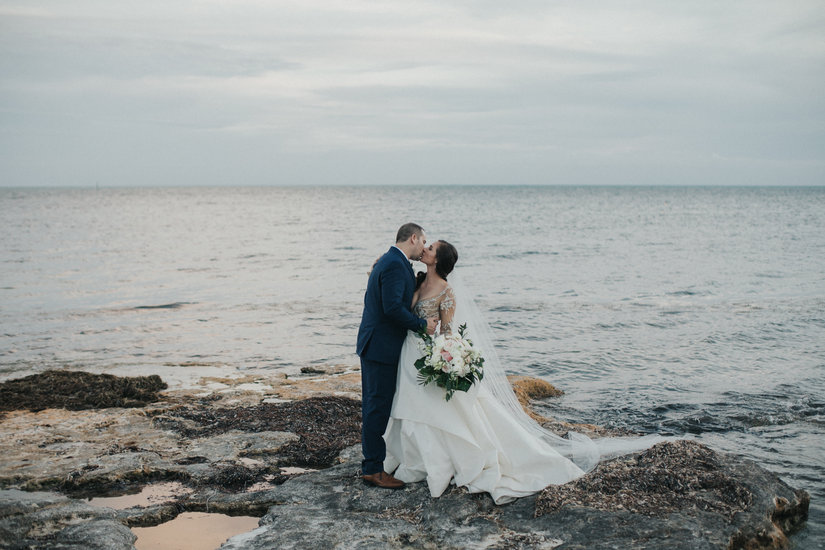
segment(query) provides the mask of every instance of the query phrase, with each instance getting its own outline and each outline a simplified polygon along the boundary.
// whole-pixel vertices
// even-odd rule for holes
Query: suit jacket
[[[388,364],[397,364],[404,339],[408,330],[418,330],[427,326],[427,321],[415,316],[411,311],[411,303],[415,288],[415,277],[408,258],[397,247],[392,247],[377,262],[369,277],[364,299],[364,308],[357,340],[357,354],[363,358]]]

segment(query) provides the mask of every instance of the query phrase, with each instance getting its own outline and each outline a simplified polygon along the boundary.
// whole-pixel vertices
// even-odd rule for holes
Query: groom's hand
[[[437,317],[433,318],[429,318],[427,321],[427,333],[431,335],[434,334],[438,324],[439,319]]]

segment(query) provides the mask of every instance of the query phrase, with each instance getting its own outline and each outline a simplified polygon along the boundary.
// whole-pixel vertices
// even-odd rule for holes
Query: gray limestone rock
[[[196,439],[191,442],[186,450],[186,456],[200,456],[205,458],[210,462],[217,462],[225,460],[229,457],[249,457],[270,454],[274,454],[281,448],[288,443],[299,439],[297,435],[285,432],[266,431],[254,432],[244,432],[236,430],[232,430],[225,433],[209,437]]]
[[[681,504],[658,514],[646,514],[630,511],[633,505],[607,507],[593,501],[585,505],[571,503],[537,516],[537,501],[547,495],[524,498],[505,506],[495,506],[489,496],[468,494],[465,490],[453,487],[437,499],[431,498],[425,483],[410,484],[402,490],[392,491],[365,486],[357,473],[357,462],[348,462],[329,469],[291,479],[274,490],[280,503],[271,507],[257,530],[231,538],[220,550],[261,550],[270,548],[411,549],[487,548],[492,549],[552,548],[569,549],[685,549],[787,548],[789,534],[800,527],[807,513],[807,494],[792,489],[776,477],[755,464],[699,446],[704,459],[713,454],[718,477],[730,478],[741,484],[750,495],[749,505],[731,516],[720,509],[695,507],[690,500],[677,500]],[[638,474],[620,461],[633,462],[639,454],[612,461],[613,467],[634,476]],[[684,455],[684,449],[676,448],[672,454]],[[584,477],[603,475],[598,469]],[[646,495],[640,492],[635,498],[646,499]],[[607,494],[602,500],[612,502]]]
[[[117,511],[96,507],[52,493],[30,493],[14,489],[0,491],[0,548],[18,550],[26,548],[131,549],[135,538],[126,526],[150,525],[171,519],[181,510],[263,515],[258,528],[230,539],[220,549],[233,550],[328,548],[347,549],[589,549],[776,549],[789,547],[788,536],[804,525],[808,503],[807,493],[796,491],[759,466],[735,456],[720,454],[696,443],[668,442],[649,450],[606,463],[574,483],[498,507],[487,494],[471,494],[455,486],[433,500],[425,483],[414,483],[401,490],[391,491],[364,485],[358,473],[358,447],[347,448],[341,455],[342,464],[292,477],[282,484],[256,492],[237,492],[203,489],[174,503]],[[672,490],[644,485],[647,467],[652,482],[664,472],[675,480]],[[694,479],[712,484],[707,487],[692,484]],[[660,498],[654,507],[647,506],[652,497]],[[692,465],[691,456],[700,461]]]
[[[118,521],[113,510],[91,506],[85,503],[52,493],[36,492],[29,493],[13,489],[0,491],[0,548],[14,550],[37,548],[91,550],[132,550],[136,537],[122,522]]]

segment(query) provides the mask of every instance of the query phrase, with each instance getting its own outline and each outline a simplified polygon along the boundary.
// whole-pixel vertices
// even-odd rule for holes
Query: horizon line
[[[277,184],[194,184],[176,183],[178,184],[110,185],[91,184],[83,185],[76,184],[34,185],[0,185],[1,190],[11,190],[60,189],[91,190],[116,189],[185,189],[278,188],[400,188],[419,187],[492,188],[504,187],[513,188],[542,188],[546,187],[571,188],[764,188],[816,188],[825,187],[825,183],[763,184],[759,183],[747,184],[738,183],[732,184],[704,183],[690,184],[680,183],[676,184],[660,183],[656,184],[646,183],[631,184],[625,183],[600,183],[596,184],[568,183],[549,183],[545,184],[531,183],[424,183],[417,184],[403,183],[385,183],[337,184],[333,183]]]

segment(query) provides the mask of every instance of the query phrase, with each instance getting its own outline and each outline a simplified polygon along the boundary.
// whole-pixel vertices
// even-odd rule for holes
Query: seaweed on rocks
[[[85,475],[97,467],[92,466],[82,468],[76,471],[71,472],[51,488],[55,489],[61,493],[74,498],[91,498],[112,493],[122,493],[127,491],[131,488],[153,482],[172,481],[179,481],[188,482],[190,478],[186,473],[180,472],[141,470],[136,470],[120,472],[115,476],[93,476]],[[38,487],[36,483],[27,483],[22,486],[25,490],[41,490],[49,487],[50,483],[43,487]]]
[[[677,509],[712,511],[729,517],[748,508],[752,501],[752,492],[720,466],[716,452],[700,443],[683,440],[658,444],[637,455],[604,463],[588,475],[565,485],[548,487],[539,496],[536,503],[536,516],[554,512],[567,504],[583,506],[604,510],[624,509],[634,513],[662,517]]]
[[[299,439],[286,445],[277,452],[282,462],[290,465],[315,468],[325,468],[333,465],[341,450],[360,442],[361,428],[361,405],[359,401],[344,397],[332,396],[320,396],[293,402],[277,403],[263,403],[253,406],[230,408],[216,408],[186,407],[170,411],[154,419],[154,423],[159,427],[172,430],[188,438],[197,438],[217,435],[233,430],[247,432],[278,431],[296,434]]]
[[[0,411],[29,410],[34,412],[50,408],[61,408],[71,410],[78,410],[113,407],[141,407],[158,400],[158,392],[167,388],[167,384],[157,375],[132,377],[122,377],[106,374],[96,374],[80,371],[48,370],[44,372],[0,383]]]
[[[227,464],[214,468],[213,472],[207,477],[198,481],[197,485],[203,487],[214,487],[224,491],[232,491],[245,490],[259,482],[267,476],[269,468],[250,468],[235,464]],[[281,474],[270,474],[268,479],[270,484],[275,485],[285,482],[288,477]]]

